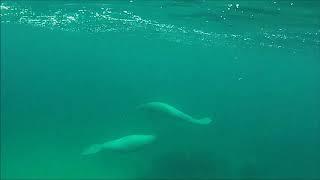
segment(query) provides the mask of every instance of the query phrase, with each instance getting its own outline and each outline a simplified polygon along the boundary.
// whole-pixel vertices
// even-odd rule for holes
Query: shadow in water
[[[250,178],[255,178],[259,177],[257,166],[255,163],[249,163],[245,164],[241,169],[240,172],[241,177]]]
[[[152,163],[152,167],[150,167],[149,173],[145,175],[145,178],[214,178],[221,177],[228,174],[229,167],[227,162],[221,159],[216,158],[212,153],[196,152],[189,153],[175,152],[169,152],[171,153],[166,153],[154,159]]]

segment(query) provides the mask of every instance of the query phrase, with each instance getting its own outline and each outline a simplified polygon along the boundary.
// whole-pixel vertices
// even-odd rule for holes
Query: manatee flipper
[[[94,144],[92,145],[86,149],[80,154],[82,155],[88,155],[97,153],[104,149],[104,148],[103,144]]]
[[[192,122],[198,124],[206,125],[211,123],[212,121],[212,119],[207,117],[206,118],[198,119],[193,119]]]

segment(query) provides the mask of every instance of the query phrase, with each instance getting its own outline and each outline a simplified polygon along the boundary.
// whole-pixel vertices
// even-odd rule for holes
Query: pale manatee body
[[[97,153],[103,150],[107,150],[121,152],[128,152],[135,151],[147,145],[151,144],[156,140],[156,136],[152,135],[131,135],[127,136],[100,144],[95,144],[86,149],[82,152],[82,155],[86,155],[93,154]]]
[[[166,116],[187,121],[197,124],[206,125],[212,122],[212,119],[206,117],[206,118],[197,119],[183,112],[168,104],[160,102],[151,102],[139,106],[138,109],[142,109],[159,113],[166,115]]]

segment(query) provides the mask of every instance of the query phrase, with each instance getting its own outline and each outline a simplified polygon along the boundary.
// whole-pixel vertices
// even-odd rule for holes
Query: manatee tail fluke
[[[88,155],[97,153],[104,149],[104,148],[103,144],[94,144],[90,146],[84,150],[81,154],[82,155]]]
[[[192,122],[199,124],[206,125],[211,123],[212,121],[212,119],[207,117],[206,118],[198,119],[194,119],[194,121]]]

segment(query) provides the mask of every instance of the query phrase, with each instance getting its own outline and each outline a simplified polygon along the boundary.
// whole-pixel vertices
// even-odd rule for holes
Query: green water
[[[320,3],[316,1],[208,1],[202,0],[120,1],[65,1],[37,1],[33,2],[11,1],[1,1],[1,179],[30,178],[51,178],[66,179],[89,178],[117,179],[200,178],[320,178],[320,10]],[[104,151],[91,156],[80,156],[83,149],[91,145],[131,134],[156,134],[158,138],[155,143],[138,151],[127,153]],[[154,116],[147,116],[137,110],[137,106],[150,101],[166,102],[195,117],[210,117],[215,121],[208,125],[198,125],[183,121],[176,121]]]

